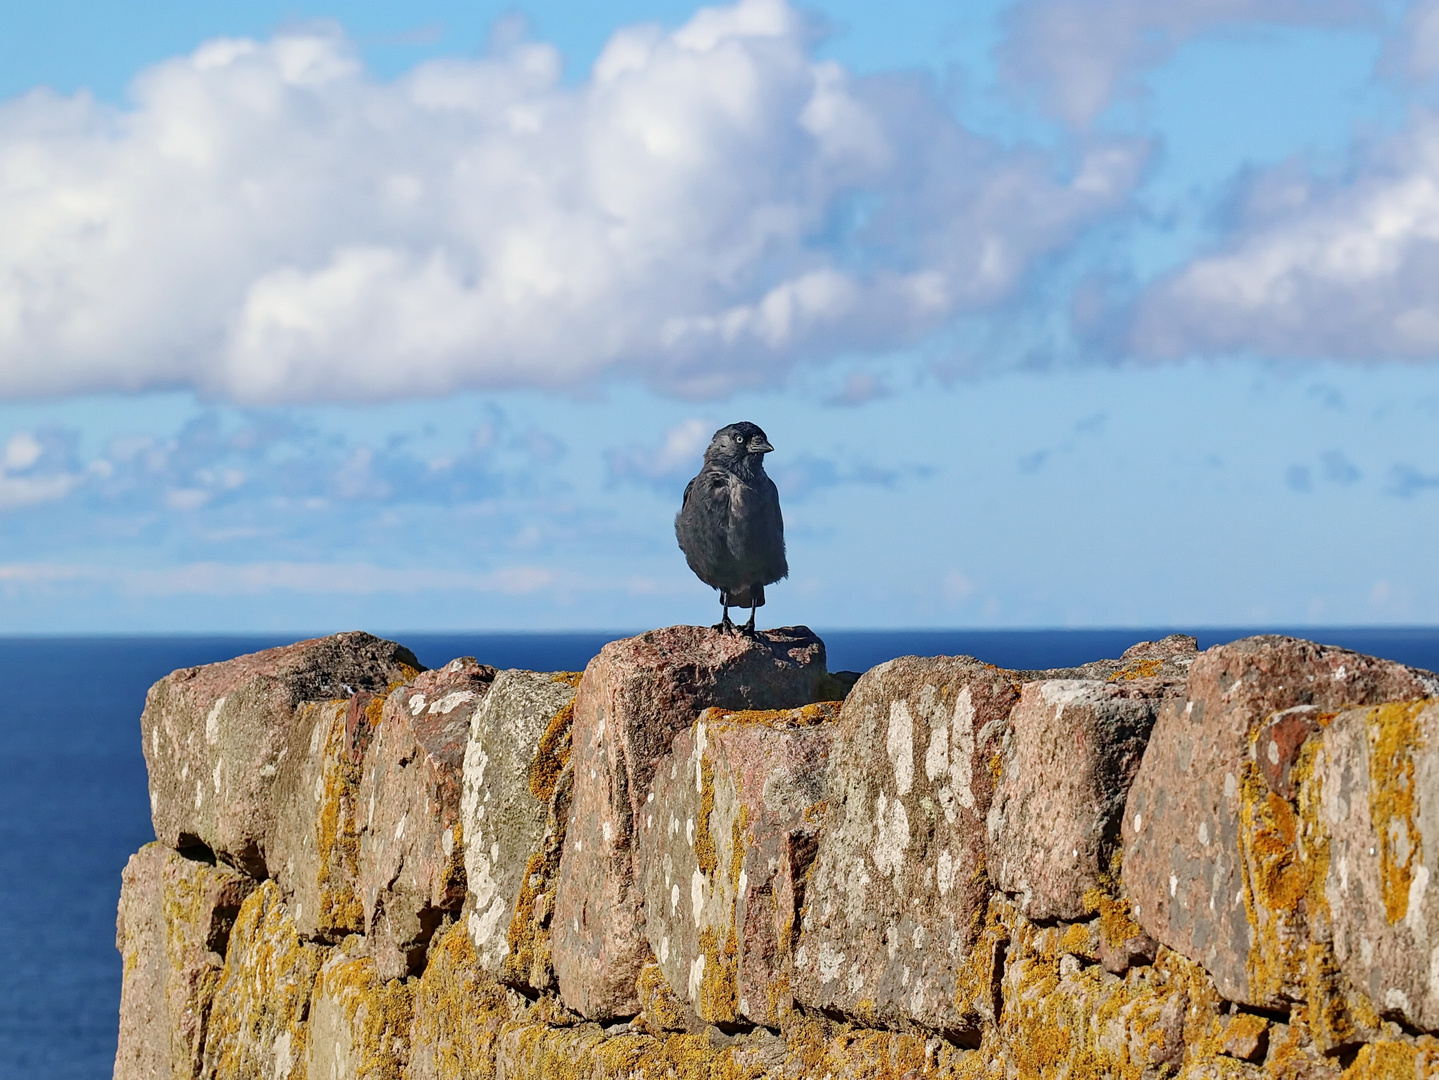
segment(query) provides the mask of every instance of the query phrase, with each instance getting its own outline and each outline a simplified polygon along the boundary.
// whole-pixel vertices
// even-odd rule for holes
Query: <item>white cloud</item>
[[[859,76],[811,56],[811,32],[784,0],[744,0],[701,11],[675,33],[635,26],[613,36],[586,81],[561,84],[559,53],[545,44],[514,43],[487,59],[430,61],[389,85],[370,78],[336,31],[296,31],[267,42],[221,39],[143,73],[128,111],[39,90],[0,105],[0,397],[183,387],[246,402],[370,400],[516,385],[563,387],[608,373],[632,374],[671,391],[702,396],[775,380],[792,363],[831,352],[891,348],[1008,296],[1035,260],[1065,244],[1084,223],[1121,202],[1132,183],[1139,151],[1121,143],[1096,146],[1065,181],[1046,155],[1001,147],[964,131],[920,80]]]
[[[1417,0],[1407,10],[1401,29],[1391,40],[1386,58],[1389,66],[1414,79],[1427,79],[1439,72],[1439,0]]]
[[[1439,115],[1418,111],[1407,129],[1361,156],[1348,180],[1320,183],[1289,165],[1262,175],[1253,186],[1246,214],[1223,249],[1195,259],[1141,296],[1134,329],[1134,345],[1143,356],[1171,357],[1200,352],[1259,352],[1278,357],[1342,359],[1346,360],[1439,358]]]
[[[640,576],[618,579],[611,577],[593,578],[543,565],[517,564],[482,572],[437,568],[380,566],[369,562],[285,562],[226,563],[209,561],[146,569],[34,562],[0,563],[0,584],[14,587],[55,585],[65,583],[90,583],[114,588],[130,596],[253,596],[280,593],[332,596],[406,595],[427,591],[517,596],[587,593],[654,593],[660,590],[654,580]]]
[[[1009,81],[1038,98],[1048,109],[1075,127],[1087,127],[1119,93],[1138,89],[1130,82],[1140,70],[1163,63],[1188,40],[1209,31],[1255,24],[1334,24],[1373,19],[1375,11],[1359,0],[1087,0],[1023,0],[1010,12],[1010,33],[1001,50],[1001,66]]]
[[[667,430],[659,448],[651,448],[635,445],[622,449],[609,451],[606,457],[611,478],[640,480],[667,489],[697,473],[705,450],[719,425],[709,420],[691,417]]]
[[[71,492],[85,478],[75,469],[72,435],[53,429],[41,432],[19,431],[11,436],[0,453],[0,512],[56,501]]]

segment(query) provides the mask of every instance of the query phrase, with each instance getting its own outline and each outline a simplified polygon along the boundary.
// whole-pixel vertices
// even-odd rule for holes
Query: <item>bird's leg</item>
[[[752,603],[750,609],[750,616],[748,622],[741,629],[741,633],[752,638],[756,635],[755,624],[757,605]]]
[[[728,604],[722,604],[723,614],[721,623],[713,626],[712,628],[727,633],[735,631],[735,627],[728,614]]]

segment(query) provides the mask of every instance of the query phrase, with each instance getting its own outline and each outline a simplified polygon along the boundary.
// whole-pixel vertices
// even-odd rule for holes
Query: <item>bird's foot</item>
[[[712,626],[711,629],[727,633],[734,633],[740,629],[728,618],[727,613],[721,622]]]

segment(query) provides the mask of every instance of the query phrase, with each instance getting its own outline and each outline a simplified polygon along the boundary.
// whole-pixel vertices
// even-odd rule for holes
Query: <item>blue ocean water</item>
[[[152,838],[138,720],[147,687],[174,668],[216,661],[294,640],[294,635],[269,637],[0,638],[0,682],[12,688],[0,705],[0,1080],[100,1080],[111,1075],[115,1049],[121,972],[113,936],[121,870],[131,852]],[[1061,631],[836,631],[825,633],[831,670],[862,670],[896,656],[969,654],[1005,667],[1039,669],[1116,656],[1135,641],[1162,636],[1165,630],[1065,630]],[[428,667],[465,654],[495,666],[579,670],[606,641],[623,635],[599,633],[390,635],[410,646]],[[1287,631],[1439,671],[1439,629],[1364,629]],[[1256,631],[1197,630],[1201,648]]]

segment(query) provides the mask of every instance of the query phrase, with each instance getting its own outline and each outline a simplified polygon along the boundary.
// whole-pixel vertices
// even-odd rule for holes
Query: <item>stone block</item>
[[[1252,1006],[1277,1007],[1303,996],[1304,952],[1311,937],[1303,906],[1291,902],[1289,882],[1303,886],[1289,871],[1288,840],[1279,840],[1277,858],[1270,858],[1268,846],[1250,843],[1256,832],[1253,811],[1277,814],[1271,828],[1283,834],[1293,813],[1284,799],[1248,798],[1249,783],[1264,785],[1254,753],[1259,733],[1276,715],[1302,706],[1314,709],[1315,720],[1349,706],[1409,700],[1439,693],[1439,681],[1432,674],[1342,649],[1275,635],[1247,638],[1208,650],[1193,661],[1184,697],[1163,706],[1129,794],[1123,820],[1123,880],[1139,922],[1152,937],[1204,966],[1225,998]],[[1284,758],[1278,739],[1270,738],[1259,753]]]
[[[791,1006],[792,944],[807,873],[817,844],[831,732],[839,705],[830,702],[793,710],[737,713],[711,708],[675,739],[673,750],[660,764],[638,823],[638,862],[644,886],[646,931],[649,944],[670,987],[701,1019],[716,1024],[755,1023],[777,1028]]]
[[[463,657],[433,671],[427,671],[389,695],[383,703],[379,723],[364,754],[356,799],[359,814],[358,887],[363,907],[363,926],[381,979],[394,979],[419,970],[430,938],[446,915],[456,915],[465,899],[464,834],[460,819],[462,766],[473,716],[483,705],[495,674],[494,669]]]
[[[407,1075],[412,1014],[410,987],[402,980],[386,981],[379,976],[373,958],[346,954],[347,950],[336,950],[317,973],[310,1003],[305,1044],[305,1080],[403,1080]]]
[[[511,926],[514,919],[534,915],[535,898],[547,892],[553,874],[545,875],[545,867],[558,859],[564,819],[550,822],[549,813],[559,774],[570,757],[570,728],[578,675],[511,670],[500,672],[483,704],[474,714],[464,755],[461,819],[465,838],[464,856],[469,895],[464,919],[482,968],[498,976],[511,952]],[[533,933],[522,933],[516,949],[526,955],[512,958],[511,982],[538,990],[549,988],[548,960],[534,957]],[[547,934],[548,919],[542,917],[541,933]],[[537,962],[539,972],[528,970]]]
[[[1021,676],[966,657],[902,658],[874,667],[862,677],[846,699],[833,735],[827,791],[828,811],[809,882],[796,962],[795,999],[805,1005],[874,1024],[897,1025],[912,1022],[967,1040],[977,1038],[984,1016],[993,1014],[992,1000],[959,1000],[961,972],[972,959],[990,890],[985,871],[985,820],[990,807],[995,763],[1010,713],[1019,698]]]
[[[195,1080],[200,1074],[206,1030],[231,931],[241,905],[256,883],[234,870],[188,859],[155,842],[133,855],[124,869],[117,921],[117,947],[121,953],[123,973],[119,1035],[114,1074],[117,1080]]]
[[[650,952],[644,929],[643,892],[632,858],[635,821],[649,793],[654,771],[680,731],[688,729],[707,706],[736,710],[792,708],[811,703],[828,684],[823,643],[805,627],[762,632],[753,637],[679,625],[608,644],[588,665],[575,701],[573,731],[574,791],[556,889],[552,936],[554,970],[566,1004],[590,1019],[607,1020],[637,1015],[640,1006],[634,982]]]
[[[203,1080],[303,1080],[308,1029],[306,1024],[314,982],[320,969],[336,950],[303,939],[287,911],[277,884],[266,881],[247,897],[235,922],[210,1017],[206,1039],[202,1072]]]
[[[454,923],[438,932],[432,943],[424,971],[412,984],[413,1020],[410,1037],[408,1080],[492,1080],[494,1073],[494,1044],[503,1027],[524,1017],[526,1006],[524,999],[501,984],[481,966],[464,924]]]
[[[142,743],[148,769],[152,819],[158,841],[178,850],[202,846],[258,879],[273,875],[269,850],[280,800],[276,794],[290,765],[309,750],[310,730],[296,731],[306,704],[348,699],[360,691],[381,692],[414,676],[421,665],[406,648],[357,631],[297,643],[220,663],[174,671],[150,688],[141,720]]]
[[[349,699],[305,704],[297,708],[293,731],[297,737],[307,735],[304,752],[290,756],[281,766],[275,793],[275,819],[265,846],[270,871],[285,897],[290,917],[303,937],[330,943],[365,929],[359,882],[360,821],[358,795],[364,739],[384,705],[384,697],[364,694]]]
[[[1432,877],[1439,868],[1439,703],[1430,700],[1344,711],[1325,728],[1313,771],[1322,824],[1328,836],[1327,873],[1323,885],[1334,952],[1340,968],[1352,985],[1364,992],[1381,1015],[1426,1031],[1439,1031],[1439,882]]]
[[[1114,863],[1125,799],[1163,699],[1182,693],[1182,682],[1175,678],[1151,677],[1109,682],[1066,679],[1026,683],[1000,742],[1000,771],[987,818],[987,861],[990,879],[997,888],[1015,897],[1021,911],[1032,920],[1081,920],[1096,910],[1095,892],[1114,893],[1118,886]]]

